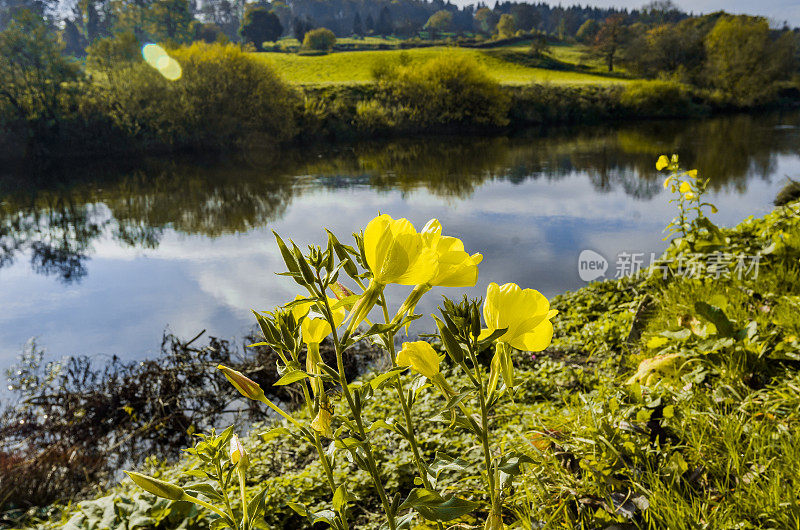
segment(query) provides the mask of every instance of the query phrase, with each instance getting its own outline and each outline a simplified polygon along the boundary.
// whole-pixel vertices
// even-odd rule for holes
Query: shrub
[[[190,46],[176,49],[171,54],[181,66],[182,74],[176,81],[168,81],[153,68],[141,61],[119,67],[110,72],[104,82],[98,83],[91,105],[113,117],[116,123],[130,134],[151,141],[175,147],[222,147],[254,139],[276,142],[291,138],[294,133],[294,114],[297,101],[297,94],[280,80],[270,67],[258,61],[233,44],[210,44],[198,42]]]
[[[634,116],[647,117],[674,117],[691,115],[693,111],[691,92],[688,86],[675,81],[657,80],[659,81],[643,81],[631,83],[627,85],[621,95],[620,102],[625,109]]]
[[[306,33],[303,42],[303,47],[307,49],[322,51],[328,51],[332,49],[336,42],[336,36],[332,31],[326,28],[317,28]]]
[[[401,64],[392,68],[376,70],[379,94],[386,106],[403,108],[410,125],[417,126],[452,125],[476,125],[503,126],[508,123],[507,115],[510,102],[507,92],[471,57],[444,54],[423,64]]]

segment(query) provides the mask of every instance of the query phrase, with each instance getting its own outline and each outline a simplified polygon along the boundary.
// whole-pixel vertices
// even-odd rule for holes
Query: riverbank
[[[800,203],[792,203],[760,218],[748,218],[736,227],[712,235],[716,251],[731,257],[725,270],[704,268],[696,279],[675,272],[665,280],[659,268],[637,276],[598,283],[553,298],[552,306],[558,310],[553,344],[539,355],[517,354],[515,360],[522,383],[513,400],[496,411],[493,428],[505,433],[507,445],[529,456],[520,485],[507,502],[544,527],[629,525],[635,528],[688,528],[700,523],[715,528],[747,525],[763,528],[788,528],[800,521],[800,413],[800,376],[796,370],[800,355],[800,271]],[[267,527],[304,527],[304,522],[286,503],[299,502],[315,510],[328,506],[322,469],[312,457],[315,448],[294,438],[290,447],[282,435],[255,435],[245,442],[252,461],[248,485],[252,495],[266,486]],[[209,520],[186,505],[153,498],[126,481],[95,499],[67,508],[38,527],[80,529],[133,523],[144,528],[207,528]],[[386,448],[379,468],[393,488],[410,489],[413,483],[410,449],[385,430],[372,432],[373,444]],[[377,527],[378,503],[363,472],[337,476],[360,501],[356,513],[358,528]],[[469,437],[459,430],[425,421],[418,436],[422,440],[446,436],[451,454],[471,458]],[[446,470],[439,478],[439,485],[466,498],[480,493],[477,481]],[[163,467],[152,461],[143,471],[171,481],[197,464],[187,455],[178,466]],[[365,404],[369,420],[394,416],[397,406],[392,399],[372,399]],[[415,403],[415,415],[435,415],[445,403],[428,395]],[[676,267],[683,253],[674,244],[663,257]],[[737,270],[737,260],[758,257],[758,269]],[[480,524],[486,514],[474,513],[459,520],[466,524]],[[452,386],[460,385],[456,373],[445,372]],[[300,410],[295,415],[300,422],[311,421]],[[707,263],[715,255],[706,250],[701,263]]]
[[[800,105],[800,90],[791,84],[777,84],[747,106],[725,94],[672,81],[604,78],[603,82],[508,83],[499,81],[497,75],[514,76],[515,68],[527,68],[514,63],[492,70],[471,54],[443,49],[410,62],[398,55],[395,61],[371,64],[371,83],[296,86],[288,83],[262,59],[235,46],[197,43],[171,52],[182,66],[180,78],[168,80],[134,53],[131,59],[112,61],[89,57],[87,72],[60,83],[62,92],[45,109],[0,107],[0,160],[32,161],[209,152],[226,153],[260,147],[271,149],[321,142],[426,135],[501,135],[534,125],[613,123],[642,119],[701,117],[715,114],[792,107]]]

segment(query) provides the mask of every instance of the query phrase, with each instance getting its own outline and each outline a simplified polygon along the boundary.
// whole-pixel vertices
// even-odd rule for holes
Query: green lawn
[[[308,56],[284,53],[266,52],[256,54],[259,58],[274,66],[284,79],[293,84],[304,85],[350,84],[368,83],[372,80],[371,68],[378,60],[399,60],[400,53],[405,53],[414,61],[423,61],[444,53],[472,56],[486,66],[490,73],[501,83],[509,85],[520,85],[535,82],[544,82],[575,85],[580,84],[596,84],[623,83],[627,80],[590,73],[551,70],[530,67],[498,57],[489,50],[449,47],[432,47],[406,50],[359,51],[334,53],[318,56]]]

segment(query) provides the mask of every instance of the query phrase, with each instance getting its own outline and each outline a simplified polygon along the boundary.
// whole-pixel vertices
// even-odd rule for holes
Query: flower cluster
[[[535,352],[547,349],[552,337],[555,312],[541,293],[512,284],[489,283],[484,302],[465,298],[460,304],[445,298],[439,316],[433,316],[442,354],[428,341],[405,341],[397,352],[395,346],[399,332],[421,316],[414,313],[421,298],[433,287],[466,287],[476,285],[482,254],[467,252],[461,239],[443,234],[442,224],[434,218],[419,232],[410,221],[381,215],[371,220],[352,246],[344,245],[329,231],[327,247],[311,247],[305,255],[295,244],[275,236],[289,275],[305,292],[283,306],[268,312],[254,312],[265,340],[257,344],[271,347],[279,357],[282,376],[276,385],[297,385],[304,396],[304,414],[291,414],[269,401],[261,387],[243,374],[222,365],[218,368],[244,397],[264,403],[291,424],[295,435],[314,443],[330,489],[332,510],[313,512],[302,505],[290,505],[312,524],[322,521],[337,529],[347,530],[351,522],[350,504],[355,500],[334,472],[334,453],[342,451],[369,476],[382,503],[387,528],[395,530],[418,515],[442,528],[444,523],[471,514],[484,518],[486,529],[504,528],[504,498],[526,457],[500,451],[488,421],[492,410],[515,389],[513,350]],[[443,464],[422,451],[413,410],[415,392],[425,388],[440,393],[455,424],[473,434],[481,450],[486,498],[464,499],[437,489],[435,469]],[[224,436],[201,442],[215,468],[205,473],[221,481],[235,470],[241,486],[241,504],[237,511],[227,500],[224,507],[214,506],[174,485],[131,472],[131,478],[150,493],[178,500],[189,500],[213,510],[224,527],[250,530],[260,501],[245,498],[244,479],[251,458],[238,438],[229,429]],[[385,428],[409,442],[417,472],[416,486],[402,503],[398,492],[389,492],[379,467],[372,432]],[[369,341],[382,347],[387,353],[387,369],[356,384],[346,378],[343,359],[359,341]],[[363,414],[364,403],[379,393],[389,395],[401,405],[402,418],[385,418],[368,426]],[[405,301],[392,312],[383,291],[388,284],[413,286]],[[471,384],[464,388],[452,388],[441,368],[443,364],[464,372]],[[330,341],[336,356],[336,366],[326,364],[319,352],[322,341]],[[495,348],[488,368],[478,359],[484,350]],[[217,449],[222,438],[231,445],[227,455]],[[207,488],[202,493],[213,502],[216,494]],[[227,484],[220,481],[219,498],[227,499],[222,491]],[[521,465],[507,466],[508,458],[514,458]],[[414,382],[401,375],[409,369]],[[334,442],[326,449],[326,439]],[[351,289],[340,281],[351,282]],[[471,476],[474,470],[462,469]]]

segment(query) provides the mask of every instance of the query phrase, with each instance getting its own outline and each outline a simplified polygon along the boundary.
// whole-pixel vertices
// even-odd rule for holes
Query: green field
[[[491,75],[503,84],[512,85],[521,85],[536,82],[576,85],[581,84],[596,84],[625,83],[624,79],[577,71],[552,70],[527,66],[519,61],[505,59],[496,49],[484,50],[454,47],[432,47],[406,50],[358,51],[333,53],[325,55],[311,56],[272,52],[257,53],[258,57],[275,67],[282,77],[292,84],[307,85],[356,84],[372,82],[372,67],[379,61],[399,61],[400,54],[405,54],[413,61],[424,61],[444,53],[473,57],[487,68]],[[568,52],[564,50],[556,57],[566,62],[576,61],[579,55],[577,51]],[[519,46],[498,49],[502,51],[517,52],[522,56],[528,47]]]

